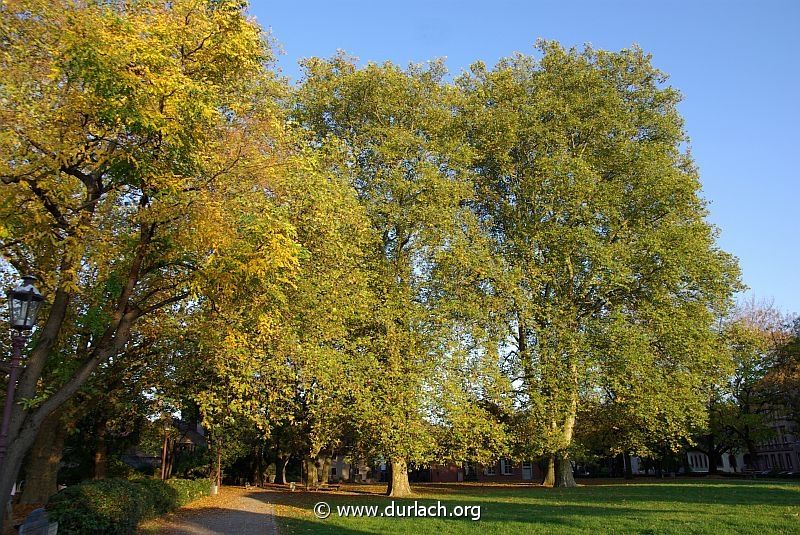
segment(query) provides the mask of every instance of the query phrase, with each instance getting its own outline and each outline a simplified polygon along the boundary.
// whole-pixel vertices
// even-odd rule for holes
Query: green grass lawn
[[[378,505],[382,508],[390,503],[388,498],[368,493],[378,491],[378,487],[343,486],[342,492],[302,492],[273,494],[269,500],[276,500],[276,518],[282,534],[305,533],[325,533],[356,534],[364,533],[433,534],[549,534],[585,532],[598,533],[701,533],[705,534],[746,533],[765,535],[779,533],[800,533],[800,483],[796,482],[706,479],[702,480],[645,480],[628,483],[617,481],[598,482],[572,489],[547,489],[536,486],[422,485],[414,487],[419,503],[430,504],[439,500],[449,508],[458,505],[481,505],[481,518],[477,521],[466,518],[340,518],[335,510],[337,505]],[[317,519],[312,512],[314,503],[324,500],[331,505],[332,513],[326,520]],[[344,494],[345,490],[355,490],[360,494]],[[414,498],[403,502],[413,503]]]

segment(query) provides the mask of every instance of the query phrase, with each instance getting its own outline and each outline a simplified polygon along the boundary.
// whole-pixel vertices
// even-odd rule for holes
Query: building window
[[[786,458],[786,465],[788,469],[793,469],[793,465],[790,452],[785,454]]]
[[[485,474],[489,476],[497,475],[496,474],[496,465],[494,464],[490,464],[485,467]]]
[[[500,464],[501,470],[501,474],[504,475],[512,475],[513,473],[513,469],[511,461],[507,459],[501,459]]]
[[[332,476],[336,476],[337,474],[337,469],[335,466],[331,466],[330,471],[330,475]]]

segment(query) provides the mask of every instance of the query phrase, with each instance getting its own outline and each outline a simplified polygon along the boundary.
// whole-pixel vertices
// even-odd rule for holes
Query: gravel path
[[[174,514],[160,520],[154,525],[150,526],[146,533],[155,533],[165,535],[277,535],[274,518],[274,505],[268,501],[269,493],[260,489],[222,488],[219,495],[202,499],[181,510]]]

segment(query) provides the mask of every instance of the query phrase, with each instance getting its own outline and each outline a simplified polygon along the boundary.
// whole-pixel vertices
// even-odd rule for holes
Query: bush
[[[59,522],[59,534],[112,535],[132,535],[141,521],[164,514],[199,497],[210,494],[210,482],[206,480],[171,480],[167,482],[153,479],[128,480],[124,479],[109,479],[86,482],[66,488],[51,498],[46,507],[51,520]]]
[[[190,451],[180,452],[176,458],[172,473],[179,477],[192,479],[201,478],[208,472],[208,468],[211,461],[210,453],[207,447],[199,446]]]
[[[107,477],[110,478],[135,479],[145,477],[144,472],[135,469],[118,458],[113,457],[108,459],[107,470]]]
[[[198,479],[194,480],[180,479],[171,479],[166,482],[176,493],[177,506],[183,506],[201,497],[209,496],[211,492],[211,481],[208,479]]]

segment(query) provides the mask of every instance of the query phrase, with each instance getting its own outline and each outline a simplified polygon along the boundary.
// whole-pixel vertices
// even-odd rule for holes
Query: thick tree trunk
[[[332,460],[330,456],[325,456],[322,461],[321,471],[319,475],[321,486],[327,486],[330,473],[330,469]]]
[[[46,503],[49,497],[57,492],[57,478],[62,456],[64,442],[66,435],[66,428],[61,422],[62,410],[57,410],[46,418],[41,427],[29,454],[25,469],[25,483],[20,500],[22,504],[37,504]]]
[[[542,485],[546,487],[553,487],[555,484],[556,475],[555,464],[555,457],[551,455],[546,459],[546,463],[544,473],[544,477]]]
[[[108,461],[108,449],[106,440],[107,436],[107,428],[105,419],[101,419],[95,427],[96,437],[96,444],[94,460],[93,478],[96,480],[105,479],[107,475]]]
[[[264,448],[262,444],[253,448],[251,456],[250,469],[247,477],[246,484],[252,484],[260,487],[267,483],[268,479],[267,473],[268,465],[264,456]]]
[[[567,450],[572,441],[577,412],[577,372],[573,364],[571,369],[575,388],[570,411],[565,420],[563,430],[563,445],[564,449],[556,455],[556,474],[555,487],[573,487],[577,486],[573,476],[572,468]]]
[[[715,475],[719,473],[717,465],[716,457],[716,453],[712,451],[709,456],[708,465],[708,471],[709,475]]]
[[[306,490],[310,490],[318,488],[318,475],[317,471],[316,458],[307,455],[304,459],[304,464],[306,471],[306,480],[305,484]]]
[[[0,506],[5,512],[0,518],[0,534],[7,524],[7,522],[10,517],[10,510],[5,506],[10,502],[11,491],[17,479],[25,454],[34,443],[39,426],[26,425],[22,428],[17,436],[9,445],[6,454],[5,461],[0,472],[0,496],[2,499]]]
[[[287,468],[290,458],[289,454],[288,456],[278,458],[277,468],[276,473],[277,471],[276,478],[277,482],[284,485],[288,483],[286,473]]]
[[[716,451],[715,443],[713,434],[709,434],[708,437],[707,452],[708,450],[708,474],[713,475],[718,474],[718,470],[717,465],[718,454]]]
[[[412,494],[408,477],[408,468],[405,459],[397,457],[391,459],[390,464],[390,476],[387,491],[387,495],[391,497],[404,497]]]
[[[556,476],[555,487],[563,488],[570,487],[576,487],[577,485],[574,479],[573,474],[572,466],[567,454],[565,453],[558,457],[556,464],[557,471],[556,472]]]

